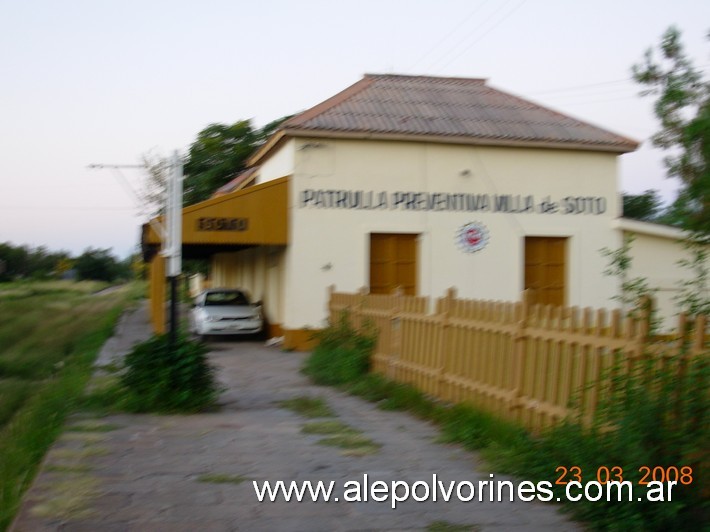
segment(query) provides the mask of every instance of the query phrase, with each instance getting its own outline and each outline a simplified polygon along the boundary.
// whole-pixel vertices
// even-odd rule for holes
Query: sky
[[[670,202],[678,184],[664,176],[663,152],[650,146],[649,137],[659,128],[652,111],[653,97],[639,97],[640,87],[631,80],[631,68],[673,23],[681,30],[688,55],[706,74],[710,73],[710,2],[703,0],[387,0],[331,1],[319,0],[246,2],[231,0],[0,0],[0,242],[68,251],[76,256],[88,248],[109,248],[121,259],[138,248],[140,224],[146,220],[130,191],[139,189],[146,176],[140,169],[122,169],[123,182],[112,169],[87,169],[90,164],[138,165],[143,154],[185,153],[200,131],[209,124],[251,119],[257,128],[277,118],[309,108],[359,80],[367,72],[486,78],[490,85],[642,142],[638,151],[620,157],[620,189],[633,194],[656,188]]]

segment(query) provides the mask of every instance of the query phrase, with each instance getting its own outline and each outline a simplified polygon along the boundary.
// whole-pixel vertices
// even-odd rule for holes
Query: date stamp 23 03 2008
[[[691,485],[694,480],[692,466],[641,466],[625,473],[624,469],[620,466],[599,466],[595,470],[583,472],[580,466],[564,466],[560,465],[555,470],[557,477],[554,484],[564,486],[567,499],[574,502],[583,499],[594,501],[600,500],[606,491],[607,500],[612,500],[614,492],[617,501],[635,501],[668,502],[672,500],[672,489],[678,485],[685,486]],[[634,495],[634,486],[641,488],[644,496]]]

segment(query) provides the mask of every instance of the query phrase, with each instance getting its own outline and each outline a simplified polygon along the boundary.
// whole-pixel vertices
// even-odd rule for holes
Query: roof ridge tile
[[[327,136],[329,131],[340,134],[366,136],[372,134],[415,140],[440,138],[441,142],[486,143],[497,144],[502,142],[541,147],[587,147],[587,149],[612,151],[622,153],[636,149],[638,143],[631,139],[521,97],[490,86],[485,79],[396,74],[365,74],[363,78],[333,96],[288,120],[282,125],[281,133],[287,135],[315,133]]]

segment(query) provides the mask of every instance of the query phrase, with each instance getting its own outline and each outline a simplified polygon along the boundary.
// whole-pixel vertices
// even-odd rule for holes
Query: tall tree
[[[710,85],[687,57],[682,44],[680,30],[671,26],[663,35],[658,50],[660,57],[656,57],[652,48],[647,51],[642,62],[633,66],[633,75],[637,82],[648,87],[642,94],[656,96],[654,111],[661,124],[661,130],[652,137],[654,145],[670,151],[665,161],[669,176],[678,177],[683,186],[673,207],[683,227],[693,232],[697,239],[710,240]]]
[[[186,206],[207,199],[220,187],[225,184],[246,167],[247,160],[255,151],[289,117],[287,116],[271,122],[261,129],[253,128],[249,120],[241,120],[231,125],[219,124],[212,124],[200,131],[197,138],[190,147],[184,168],[185,176],[183,201]]]
[[[653,222],[657,220],[662,207],[662,201],[657,190],[647,190],[640,194],[634,194],[624,193],[622,197],[623,203],[623,217],[644,221]]]
[[[190,147],[188,157],[185,164],[184,199],[184,204],[192,204],[206,199],[218,188],[228,182],[230,178],[246,167],[246,161],[253,152],[259,137],[252,127],[250,121],[240,121],[231,125],[213,124],[202,130],[195,141]]]
[[[33,248],[25,245],[19,246],[14,246],[8,242],[0,243],[0,282],[7,281],[18,278],[33,278],[37,279],[53,277],[61,273],[60,266],[70,258],[69,252],[64,251],[52,252],[43,246]]]
[[[126,270],[112,254],[109,249],[99,249],[87,248],[75,261],[75,269],[80,280],[95,280],[112,282],[121,277],[130,277]]]

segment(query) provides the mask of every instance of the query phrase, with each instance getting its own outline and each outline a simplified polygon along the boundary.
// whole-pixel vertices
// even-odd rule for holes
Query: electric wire
[[[478,35],[476,39],[469,43],[467,47],[458,54],[453,57],[436,71],[438,73],[447,68],[449,65],[460,57],[494,30],[498,28],[503,22],[507,20],[525,4],[526,0],[523,0],[508,12],[490,28],[482,34]],[[489,17],[488,21],[493,17]]]
[[[471,19],[473,15],[479,12],[484,6],[490,2],[490,0],[484,0],[484,2],[480,4],[475,8],[451,30],[441,39],[434,45],[416,61],[410,66],[409,71],[413,71],[415,67],[446,41],[464,25]]]

